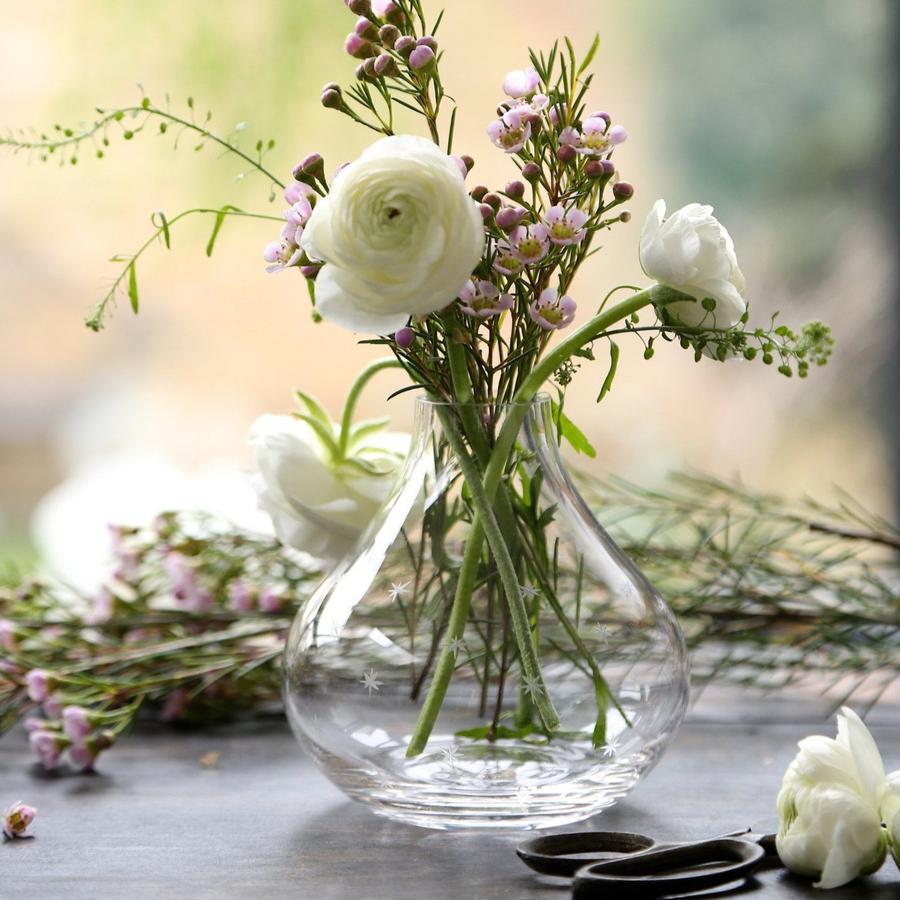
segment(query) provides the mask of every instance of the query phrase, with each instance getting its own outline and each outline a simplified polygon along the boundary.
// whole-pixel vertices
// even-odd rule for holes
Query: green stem
[[[393,368],[402,368],[401,364],[394,358],[386,358],[374,362],[361,371],[353,383],[348,394],[343,408],[339,442],[339,448],[342,458],[348,449],[356,406],[362,391],[373,376],[384,369]]]

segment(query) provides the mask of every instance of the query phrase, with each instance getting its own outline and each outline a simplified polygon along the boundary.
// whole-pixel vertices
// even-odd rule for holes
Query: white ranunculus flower
[[[899,868],[900,866],[900,769],[888,776],[888,783],[882,803],[882,819],[887,829],[893,857]]]
[[[316,307],[323,318],[354,331],[389,335],[405,325],[409,316],[434,312],[454,301],[481,258],[485,241],[483,220],[478,206],[467,193],[458,164],[433,143],[417,136],[396,135],[377,141],[336,177],[327,196],[318,201],[303,233],[300,244],[309,256],[325,262],[315,282]]]
[[[365,422],[356,427],[363,437],[351,444],[347,455],[338,461],[316,432],[305,422],[292,416],[263,415],[253,424],[249,438],[257,471],[256,485],[261,509],[271,516],[277,536],[283,543],[319,558],[334,561],[351,549],[389,494],[409,446],[409,435],[363,429]]]
[[[779,857],[788,868],[799,874],[817,878],[816,887],[830,888],[839,886],[878,869],[884,861],[886,853],[886,833],[882,826],[882,809],[888,785],[881,756],[874,740],[865,725],[851,709],[844,708],[838,718],[837,739],[813,736],[799,742],[799,752],[785,774],[777,802],[781,825],[776,840]]]
[[[687,205],[666,217],[666,202],[660,198],[654,205],[643,227],[640,242],[640,263],[647,276],[666,286],[696,299],[666,304],[663,315],[690,327],[706,326],[719,329],[728,329],[738,324],[747,307],[744,297],[745,281],[738,264],[732,240],[728,232],[714,216],[712,207],[695,203]],[[715,300],[715,308],[710,311],[704,307],[703,300]]]

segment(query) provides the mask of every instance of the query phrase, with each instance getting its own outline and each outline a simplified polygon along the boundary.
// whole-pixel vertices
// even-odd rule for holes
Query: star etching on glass
[[[371,669],[364,673],[363,677],[360,682],[368,692],[368,696],[372,696],[373,692],[379,692],[382,682],[378,680],[377,673]]]
[[[443,761],[451,770],[457,768],[458,758],[458,752],[456,747],[452,746],[445,748],[441,748],[440,752],[443,757]]]
[[[543,688],[539,677],[526,675],[522,679],[523,689],[526,694],[533,698],[540,696],[543,692]]]
[[[531,585],[520,585],[520,596],[524,599],[533,599],[537,597],[541,594],[541,590]]]
[[[388,592],[391,600],[397,601],[403,598],[409,587],[410,581],[399,583],[393,583]]]

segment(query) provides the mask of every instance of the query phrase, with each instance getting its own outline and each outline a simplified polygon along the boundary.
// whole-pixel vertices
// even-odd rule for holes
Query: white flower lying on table
[[[846,706],[838,717],[837,739],[811,735],[798,743],[800,750],[785,774],[777,802],[780,820],[777,847],[782,862],[794,873],[817,878],[816,888],[834,888],[877,870],[884,862],[889,844],[897,860],[900,834],[900,770],[886,777],[882,759],[874,739],[860,718]]]

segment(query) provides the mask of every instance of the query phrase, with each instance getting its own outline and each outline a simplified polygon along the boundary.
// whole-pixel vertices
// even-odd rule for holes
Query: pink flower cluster
[[[284,598],[281,592],[272,587],[265,587],[259,591],[246,581],[237,580],[230,583],[228,587],[228,608],[238,612],[250,613],[257,609],[262,612],[271,614],[280,612],[284,606]]]
[[[498,315],[512,308],[514,301],[513,295],[500,293],[499,289],[489,281],[473,278],[468,281],[460,293],[458,299],[461,310],[468,315],[480,318],[487,318]]]
[[[312,213],[312,202],[316,192],[308,184],[295,180],[284,189],[284,197],[289,206],[284,215],[286,222],[281,231],[280,239],[269,243],[264,249],[263,256],[268,263],[267,272],[272,273],[282,271],[287,268],[300,265],[303,254],[299,245],[303,230]]]
[[[30,745],[44,767],[50,769],[58,765],[64,753],[68,751],[68,758],[75,767],[83,771],[91,771],[99,754],[113,744],[114,736],[111,732],[100,727],[101,717],[80,706],[63,704],[49,693],[54,685],[54,675],[41,669],[33,669],[24,675],[29,698],[42,706],[46,718],[31,717],[25,720],[25,727],[29,734]]]
[[[591,157],[607,157],[615,147],[624,142],[628,137],[626,129],[620,125],[612,125],[609,114],[601,111],[594,112],[581,123],[580,128],[562,123],[560,108],[551,105],[549,96],[541,92],[540,76],[535,69],[509,71],[503,83],[503,89],[509,100],[502,105],[500,118],[488,124],[487,132],[493,143],[508,154],[519,153],[525,145],[545,127],[557,133],[560,159],[567,161],[579,154]]]
[[[209,609],[213,603],[213,594],[201,584],[198,574],[194,565],[188,557],[174,550],[168,550],[165,555],[163,563],[163,568],[170,581],[171,591],[177,605],[186,611],[193,612],[203,612]]]

